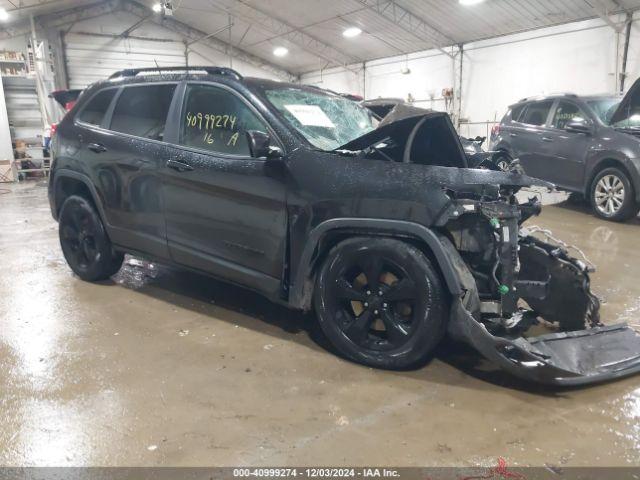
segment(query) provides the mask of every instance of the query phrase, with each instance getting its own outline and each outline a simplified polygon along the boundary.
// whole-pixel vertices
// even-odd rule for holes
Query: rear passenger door
[[[545,179],[548,172],[548,158],[545,152],[545,135],[548,131],[547,122],[554,100],[544,100],[543,101],[533,102],[528,104],[520,116],[518,123],[516,145],[517,143],[517,154],[527,174],[536,177]]]
[[[227,85],[206,83],[188,83],[182,86],[184,90],[182,107],[175,115],[175,145],[163,170],[164,207],[170,253],[174,261],[274,295],[279,291],[285,253],[287,227],[285,201],[284,175],[282,169],[263,158],[251,158],[246,132],[250,129],[268,133],[277,145],[274,134],[257,110],[243,97]]]
[[[178,83],[153,84],[123,86],[117,91],[108,111],[99,128],[87,128],[83,141],[84,152],[91,157],[91,175],[101,197],[111,238],[114,243],[135,251],[161,258],[168,258],[166,231],[162,209],[161,183],[158,171],[165,161],[166,150],[162,142],[169,108]],[[81,112],[79,119],[84,118]]]

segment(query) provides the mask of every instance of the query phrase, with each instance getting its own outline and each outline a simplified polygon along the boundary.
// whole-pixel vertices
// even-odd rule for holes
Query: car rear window
[[[77,117],[79,121],[93,125],[100,125],[109,106],[117,90],[118,89],[111,88],[100,92],[95,95],[80,112]]]
[[[149,139],[162,140],[168,112],[176,86],[175,84],[157,84],[151,85],[125,87],[117,101],[111,121],[111,130]]]
[[[550,110],[553,104],[553,100],[547,100],[528,104],[519,122],[530,125],[539,126],[544,125]]]

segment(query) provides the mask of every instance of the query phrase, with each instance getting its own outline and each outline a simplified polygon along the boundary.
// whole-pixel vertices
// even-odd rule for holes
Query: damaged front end
[[[605,326],[599,320],[599,300],[590,290],[589,274],[593,269],[586,259],[580,260],[569,255],[567,246],[558,241],[549,241],[539,238],[541,229],[522,227],[523,222],[540,211],[540,202],[535,198],[520,204],[515,195],[520,186],[496,186],[495,195],[478,196],[460,192],[449,192],[453,202],[444,219],[441,240],[459,276],[464,294],[453,301],[449,329],[450,335],[471,345],[485,357],[516,376],[543,384],[564,385],[579,385],[604,381],[640,372],[640,335],[625,324]]]

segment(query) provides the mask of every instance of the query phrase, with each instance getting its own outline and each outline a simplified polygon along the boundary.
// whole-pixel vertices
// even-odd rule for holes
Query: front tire
[[[636,202],[634,188],[626,174],[618,168],[613,167],[604,169],[595,177],[590,190],[590,200],[594,213],[599,217],[607,220],[620,222],[628,220],[635,217],[640,210],[640,205]]]
[[[73,195],[66,199],[61,209],[59,217],[59,235],[61,247],[65,258],[72,271],[82,279],[86,281],[97,281],[107,279],[119,270],[123,261],[123,254],[115,252],[105,230],[99,214],[88,200],[81,196]]]
[[[445,333],[448,314],[448,303],[440,277],[425,254],[411,245],[394,239],[380,238],[354,238],[342,242],[331,250],[317,276],[314,302],[318,321],[324,333],[335,348],[342,354],[352,360],[368,366],[389,369],[405,369],[418,366],[426,361]]]

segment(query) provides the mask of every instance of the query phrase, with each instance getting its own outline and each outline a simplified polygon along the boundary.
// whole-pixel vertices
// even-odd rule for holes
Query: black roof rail
[[[164,72],[174,72],[178,71],[190,73],[194,72],[203,71],[211,75],[224,75],[232,77],[238,80],[242,80],[242,75],[235,70],[226,67],[206,66],[172,66],[168,67],[151,67],[124,69],[114,73],[108,78],[111,79],[122,77],[132,77],[136,76],[140,73],[150,72],[154,72],[161,74]]]

